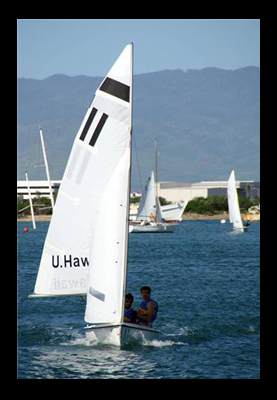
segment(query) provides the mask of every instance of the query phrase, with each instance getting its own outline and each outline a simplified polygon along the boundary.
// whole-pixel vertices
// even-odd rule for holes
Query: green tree
[[[227,197],[223,196],[210,196],[206,198],[202,197],[196,198],[190,201],[187,206],[185,211],[186,213],[207,214],[205,215],[219,214],[224,212],[228,212],[228,204]],[[250,206],[259,204],[259,200],[257,197],[253,202],[248,198],[243,196],[239,196],[239,200],[240,208],[242,212],[246,212]]]

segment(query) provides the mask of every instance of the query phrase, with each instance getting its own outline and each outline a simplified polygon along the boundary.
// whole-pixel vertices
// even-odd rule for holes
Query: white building
[[[197,197],[206,197],[215,195],[226,196],[227,193],[228,181],[205,181],[207,182],[190,183],[168,182],[160,182],[158,185],[158,195],[165,198],[168,202],[178,202],[187,200],[189,201]],[[239,194],[253,198],[256,196],[260,197],[260,183],[253,181],[237,181],[236,183]],[[32,198],[39,196],[50,198],[48,183],[48,181],[29,181]],[[23,196],[24,200],[28,198],[28,190],[26,181],[17,181],[17,196]],[[59,187],[61,182],[60,180],[52,181],[52,188],[55,192]],[[131,196],[141,196],[141,193],[133,192]]]
[[[40,196],[50,198],[50,193],[48,183],[48,181],[29,181],[30,190],[32,198]],[[17,181],[17,196],[23,197],[23,199],[29,199],[27,182],[24,180],[19,180],[21,181]],[[52,184],[52,190],[55,192],[59,187],[61,183],[61,181],[60,180],[56,180],[51,182]]]
[[[202,197],[206,198],[209,196],[226,196],[227,194],[228,181],[202,181],[204,182],[193,183],[163,182],[159,182],[159,196],[164,197],[168,201],[173,202],[177,202],[187,200],[189,201],[197,197]],[[251,198],[256,196],[260,197],[260,183],[253,181],[237,181],[236,186],[240,195],[245,196],[250,196]]]

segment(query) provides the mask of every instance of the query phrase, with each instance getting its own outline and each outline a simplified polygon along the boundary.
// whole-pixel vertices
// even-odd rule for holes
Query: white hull
[[[178,225],[176,224],[159,224],[147,225],[131,224],[131,227],[130,232],[135,233],[172,233],[174,232],[174,228]]]
[[[241,228],[237,228],[233,227],[233,232],[236,233],[242,233],[247,232],[249,227],[248,226],[244,226]]]
[[[126,344],[135,343],[141,343],[146,340],[150,341],[158,338],[160,331],[148,327],[135,324],[126,323],[111,325],[113,324],[107,324],[89,325],[85,328],[85,332],[86,338],[89,342],[93,342],[97,341],[118,346],[122,346]]]
[[[180,221],[182,220],[182,216],[186,207],[188,203],[188,200],[184,201],[186,202],[181,202],[167,205],[161,206],[161,210],[163,219],[167,222],[170,221]]]

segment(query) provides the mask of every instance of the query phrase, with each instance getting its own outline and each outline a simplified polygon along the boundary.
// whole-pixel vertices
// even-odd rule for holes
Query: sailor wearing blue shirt
[[[156,301],[150,297],[151,293],[151,288],[147,286],[143,286],[140,290],[143,300],[141,303],[137,313],[138,323],[144,325],[151,327],[153,323],[156,319],[158,311],[158,305]]]
[[[133,301],[134,299],[132,294],[128,293],[126,296],[125,301],[125,308],[124,321],[130,323],[136,323],[137,312],[132,308]]]

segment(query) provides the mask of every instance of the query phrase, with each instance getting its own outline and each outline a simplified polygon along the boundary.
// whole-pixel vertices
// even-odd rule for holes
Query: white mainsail
[[[94,301],[101,305],[105,295],[105,305],[110,304],[110,298],[107,285],[101,285],[106,273],[122,288],[115,301],[113,292],[112,297],[116,304],[122,299],[124,272],[126,268],[127,249],[126,225],[128,221],[126,209],[129,209],[129,198],[127,194],[129,182],[131,133],[132,65],[132,45],[127,45],[112,68],[99,87],[76,136],[59,191],[45,242],[37,279],[33,296],[47,296],[76,295],[89,293],[86,314],[87,321],[95,317],[92,311]],[[117,221],[112,227],[107,221],[107,208]],[[119,313],[118,305],[111,311]],[[88,285],[89,264],[91,268]]]
[[[230,175],[228,182],[228,197],[229,219],[232,224],[233,222],[233,228],[236,230],[242,230],[243,232],[243,225],[240,211],[237,192],[236,185],[235,174],[234,170],[233,170]]]
[[[101,189],[97,186],[98,198],[92,206],[96,211],[91,234],[90,253],[90,263],[88,284],[87,303],[85,317],[86,323],[102,323],[123,322],[124,318],[125,293],[127,262],[129,219],[130,176],[131,158],[132,100],[133,52],[133,44],[126,47],[108,74],[106,79],[97,92],[98,102],[97,106],[101,105],[111,117],[104,136],[102,142],[99,141],[99,161],[104,165],[100,169],[96,167],[99,175],[101,175]],[[125,92],[125,96],[118,97],[119,92],[113,91],[113,82]],[[101,88],[107,84],[105,93]]]
[[[154,171],[152,171],[150,176],[148,179],[142,194],[137,215],[137,220],[142,221],[146,221],[150,222],[151,220],[150,215],[157,216],[157,222],[161,222],[161,215],[159,199],[156,198],[155,178]]]

